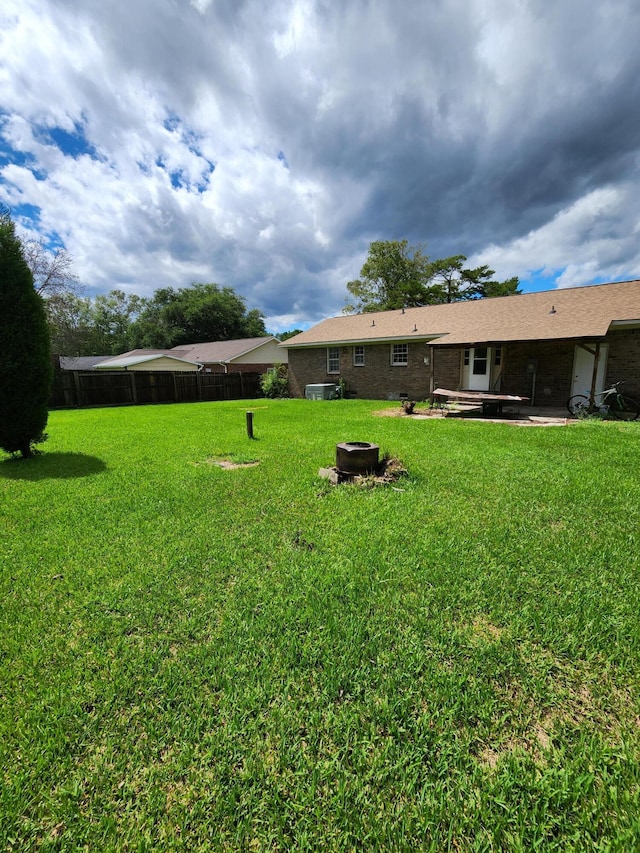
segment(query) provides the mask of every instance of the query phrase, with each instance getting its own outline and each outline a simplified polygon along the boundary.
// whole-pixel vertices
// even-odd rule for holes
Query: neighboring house
[[[590,389],[594,380],[598,391],[607,383],[624,379],[624,392],[640,399],[640,280],[437,305],[331,318],[280,344],[288,350],[290,394],[304,397],[305,385],[343,381],[348,394],[371,399],[427,399],[436,388],[499,392],[527,396],[536,404],[563,405],[569,396]]]
[[[205,372],[255,372],[264,373],[275,364],[288,362],[286,350],[279,349],[278,341],[273,335],[244,339],[182,345],[171,350],[182,357],[196,361],[202,364]]]
[[[206,373],[235,373],[240,372],[263,373],[278,363],[287,363],[287,353],[278,347],[278,340],[272,336],[244,339],[181,345],[170,349],[136,349],[121,355],[101,360],[95,365],[95,369],[114,370],[119,369],[157,371],[167,371],[202,370]]]
[[[138,371],[149,371],[194,372],[200,370],[203,366],[196,361],[181,357],[171,351],[139,349],[131,351],[122,355],[108,358],[95,365],[94,370],[113,371],[117,370]]]
[[[94,369],[95,365],[100,363],[110,357],[103,355],[101,356],[72,357],[64,356],[57,356],[59,369],[67,371],[89,371]]]

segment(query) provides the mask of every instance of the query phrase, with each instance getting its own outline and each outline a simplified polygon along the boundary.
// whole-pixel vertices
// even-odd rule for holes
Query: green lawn
[[[504,424],[380,417],[371,413],[389,404],[354,401],[258,401],[53,412],[42,455],[29,461],[0,457],[0,850],[174,850],[634,850],[640,845],[640,425],[587,422],[564,428],[525,428]],[[334,462],[337,441],[371,440],[404,463],[409,475],[391,487],[331,486],[316,473]],[[226,471],[212,462],[223,458],[260,464]],[[254,410],[255,441],[246,438],[245,410]]]

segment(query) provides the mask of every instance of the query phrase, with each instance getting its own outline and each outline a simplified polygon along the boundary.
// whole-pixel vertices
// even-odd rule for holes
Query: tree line
[[[171,287],[159,289],[148,299],[116,289],[91,299],[69,291],[53,293],[44,299],[50,328],[52,351],[63,355],[114,355],[136,348],[152,348],[165,349],[191,343],[266,336],[264,316],[256,309],[247,310],[244,299],[230,288],[211,283],[195,283],[189,287],[175,289]]]
[[[72,258],[64,247],[48,249],[42,241],[22,240],[22,253],[33,277],[33,289],[42,297],[49,326],[52,353],[75,356],[114,355],[136,348],[167,349],[184,344],[267,336],[263,314],[256,309],[248,310],[244,299],[231,288],[212,283],[196,283],[184,288],[167,287],[156,290],[151,298],[146,298],[117,289],[91,298],[83,295],[84,290],[73,270]]]

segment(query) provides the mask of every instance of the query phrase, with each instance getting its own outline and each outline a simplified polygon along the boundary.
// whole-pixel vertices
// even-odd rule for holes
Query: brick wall
[[[457,348],[442,348],[432,347],[433,371],[433,390],[438,387],[453,390],[459,390],[461,379],[461,350]]]
[[[529,358],[537,358],[535,403],[539,405],[564,405],[572,393],[572,381],[574,365],[575,341],[551,341],[532,343],[512,343],[504,346],[505,362],[502,387],[505,392],[530,396],[532,388],[532,377],[526,369]],[[640,330],[615,330],[604,339],[609,346],[605,384],[624,379],[623,392],[640,399]]]
[[[305,385],[344,381],[349,395],[367,399],[397,399],[406,394],[410,399],[423,400],[429,397],[431,368],[425,361],[430,356],[430,348],[423,342],[408,343],[408,365],[391,365],[391,344],[365,345],[365,366],[354,366],[353,361],[353,346],[340,346],[340,373],[327,373],[327,348],[289,349],[289,388],[291,396],[304,396]]]
[[[509,343],[503,347],[504,364],[501,391],[505,393],[531,397],[533,388],[533,374],[527,371],[527,366],[531,359],[536,359],[535,390],[535,404],[542,405],[564,406],[571,393],[571,384],[575,346],[574,342],[551,341],[547,342],[533,342]]]
[[[410,342],[408,366],[391,366],[390,361],[390,344],[365,345],[365,366],[353,366],[353,346],[340,346],[340,374],[327,373],[327,348],[289,349],[289,386],[291,396],[302,397],[307,384],[345,381],[348,393],[364,399],[398,399],[402,393],[417,401],[427,399],[435,386],[459,390],[461,379],[461,349],[429,346],[423,342]],[[531,397],[533,375],[526,370],[530,359],[536,359],[535,404],[564,406],[571,393],[575,346],[573,341],[505,343],[502,349],[503,359],[501,392]],[[606,382],[624,380],[624,392],[640,400],[640,329],[614,331],[606,338],[609,348]]]
[[[305,385],[310,384],[323,383],[336,381],[336,377],[329,378],[326,369],[326,348],[320,348],[297,349],[289,349],[289,394],[293,397],[304,397]]]
[[[623,393],[640,401],[640,329],[629,329],[613,331],[606,339],[609,344],[609,349],[606,384],[622,380],[624,384],[620,387]]]

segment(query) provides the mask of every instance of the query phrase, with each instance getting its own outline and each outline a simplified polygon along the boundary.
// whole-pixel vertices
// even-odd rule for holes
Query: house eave
[[[483,346],[502,346],[510,344],[539,343],[591,341],[589,342],[603,341],[607,335],[592,333],[587,334],[560,336],[544,336],[512,338],[508,337],[500,337],[485,339],[470,339],[466,340],[456,339],[451,341],[447,341],[445,336],[432,344],[437,347],[460,348]]]
[[[615,320],[611,322],[611,328],[640,328],[640,317],[639,319]]]
[[[414,334],[406,334],[395,336],[389,336],[370,338],[357,337],[346,339],[337,339],[306,342],[297,344],[289,345],[289,349],[315,348],[337,346],[364,345],[374,345],[388,343],[408,342],[419,341],[427,343],[442,336],[442,333],[438,334],[431,334],[427,335],[416,333]],[[288,342],[284,342],[279,346],[287,347]]]

